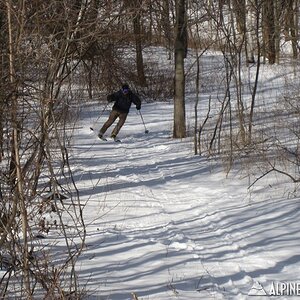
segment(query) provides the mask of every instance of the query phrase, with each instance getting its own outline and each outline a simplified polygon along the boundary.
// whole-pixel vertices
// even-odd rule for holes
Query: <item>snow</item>
[[[133,299],[134,292],[139,300],[200,299],[266,299],[273,282],[300,282],[300,234],[299,230],[300,212],[300,199],[289,194],[294,186],[276,173],[263,179],[249,189],[250,179],[234,168],[228,175],[217,160],[193,154],[192,138],[177,140],[171,139],[173,108],[171,103],[143,103],[142,112],[149,133],[146,134],[140,116],[133,107],[119,136],[123,143],[103,142],[95,136],[108,115],[108,111],[93,125],[103,107],[94,103],[87,104],[82,111],[80,122],[70,146],[70,159],[82,203],[86,204],[83,212],[87,230],[86,247],[77,264],[77,271],[81,284],[87,291],[88,299],[122,300]],[[187,111],[193,111],[193,103],[187,103]],[[293,299],[289,295],[279,299]],[[92,125],[94,132],[89,129]]]

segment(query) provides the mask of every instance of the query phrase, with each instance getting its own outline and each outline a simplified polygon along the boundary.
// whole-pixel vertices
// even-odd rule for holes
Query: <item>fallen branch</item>
[[[273,166],[272,169],[269,170],[256,179],[255,180],[248,188],[249,189],[258,181],[270,173],[274,171],[284,175],[288,177],[295,183],[296,183],[300,182],[300,178],[297,179],[288,173],[284,171],[278,169]]]

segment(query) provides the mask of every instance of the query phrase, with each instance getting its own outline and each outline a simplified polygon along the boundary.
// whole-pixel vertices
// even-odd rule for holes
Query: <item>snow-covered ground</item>
[[[173,106],[169,103],[144,103],[142,111],[149,133],[145,134],[141,118],[133,106],[120,135],[123,143],[101,142],[90,129],[90,125],[97,131],[108,116],[108,111],[94,124],[102,108],[94,103],[84,107],[79,126],[75,134],[70,154],[75,179],[82,203],[86,203],[84,214],[87,232],[86,247],[78,262],[77,269],[81,284],[85,285],[90,299],[123,300],[134,299],[133,292],[139,300],[202,299],[261,299],[259,295],[271,294],[275,287],[282,287],[282,283],[300,283],[300,198],[288,197],[293,186],[274,174],[265,177],[249,190],[250,180],[234,169],[226,176],[222,167],[217,161],[193,154],[192,138],[177,141],[171,138],[172,130]],[[283,296],[279,299],[293,299],[294,297]],[[187,111],[192,111],[192,104],[188,104]]]

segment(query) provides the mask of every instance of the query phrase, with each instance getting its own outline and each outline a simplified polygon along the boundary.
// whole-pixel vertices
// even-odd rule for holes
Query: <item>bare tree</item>
[[[264,43],[264,49],[265,55],[268,59],[269,64],[274,64],[276,61],[276,55],[275,28],[275,10],[274,1],[272,0],[264,0],[262,6],[263,7],[262,12],[263,31]]]
[[[293,58],[296,59],[298,58],[298,52],[299,52],[297,44],[298,43],[298,39],[299,25],[298,26],[299,11],[298,0],[289,0],[284,2],[284,7],[281,6],[279,9],[284,9],[285,13],[284,16],[285,14],[284,20],[285,18],[285,24],[284,28],[286,39],[291,41],[292,45],[293,54]]]
[[[184,60],[186,56],[187,47],[186,8],[186,0],[178,0],[176,4],[176,26],[175,51],[175,81],[174,104],[174,117],[173,138],[184,138],[186,135],[185,112],[185,79],[184,64]]]
[[[134,3],[136,8],[133,17],[133,27],[135,39],[136,49],[136,57],[137,73],[139,84],[142,86],[146,86],[147,84],[144,69],[143,56],[142,41],[141,18],[141,14],[142,0],[135,0],[133,1]]]
[[[68,155],[65,143],[67,132],[61,133],[69,119],[67,100],[71,96],[62,91],[62,86],[66,87],[67,80],[81,61],[77,45],[84,37],[78,35],[84,25],[86,33],[89,23],[82,22],[86,8],[80,3],[71,3],[68,10],[63,9],[70,3],[57,1],[50,3],[35,1],[34,5],[23,0],[13,4],[11,0],[6,0],[1,8],[1,15],[6,21],[1,27],[3,31],[1,36],[6,42],[2,48],[1,73],[1,85],[6,83],[7,93],[3,94],[1,103],[8,103],[1,108],[1,123],[6,125],[6,144],[2,143],[3,159],[1,171],[0,253],[0,261],[6,261],[7,271],[1,280],[1,297],[14,293],[16,297],[31,299],[35,290],[43,291],[48,295],[62,294],[66,282],[69,282],[69,290],[80,295],[74,266],[84,244],[85,234],[83,217],[75,182],[72,179],[72,174],[69,168],[68,175],[63,172],[68,164]],[[74,222],[82,225],[77,227],[79,240],[75,251],[71,250],[74,246],[74,239],[64,229],[64,216],[59,213],[57,225],[61,226],[68,254],[63,265],[59,265],[41,250],[34,250],[34,232],[38,226],[42,231],[46,227],[38,225],[37,202],[46,185],[56,195],[62,189],[69,189],[74,209],[72,217]],[[58,177],[64,173],[64,181],[70,183],[64,188]],[[66,273],[72,274],[63,284],[63,278]],[[49,182],[43,182],[41,174],[49,178]],[[64,167],[60,168],[62,160]],[[64,211],[56,208],[57,212]]]
[[[25,292],[26,298],[31,299],[31,291],[29,269],[28,250],[28,220],[25,195],[24,190],[24,180],[22,173],[20,150],[19,124],[17,112],[18,112],[18,98],[17,93],[18,89],[18,85],[15,66],[16,56],[19,52],[19,47],[21,46],[22,34],[24,27],[25,4],[24,1],[21,2],[20,9],[17,16],[19,20],[20,25],[18,34],[14,37],[13,35],[12,4],[10,0],[6,0],[8,36],[8,49],[9,71],[9,81],[12,88],[11,103],[11,117],[12,131],[11,150],[12,156],[10,173],[11,177],[10,179],[14,187],[13,192],[13,206],[16,207],[12,210],[15,212],[17,207],[21,215],[22,223],[23,244],[22,247],[22,269],[24,278]],[[15,218],[15,215],[11,216]]]

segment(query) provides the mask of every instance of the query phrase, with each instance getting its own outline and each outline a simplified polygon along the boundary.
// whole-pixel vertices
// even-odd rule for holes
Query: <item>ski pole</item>
[[[150,132],[149,131],[146,127],[143,117],[140,110],[138,110],[143,124],[145,129],[145,132],[146,134]]]
[[[93,124],[97,123],[98,121],[105,111],[109,103],[107,103],[104,108],[101,112],[100,114],[96,120]],[[92,127],[90,127],[90,130],[94,131],[94,128]]]

